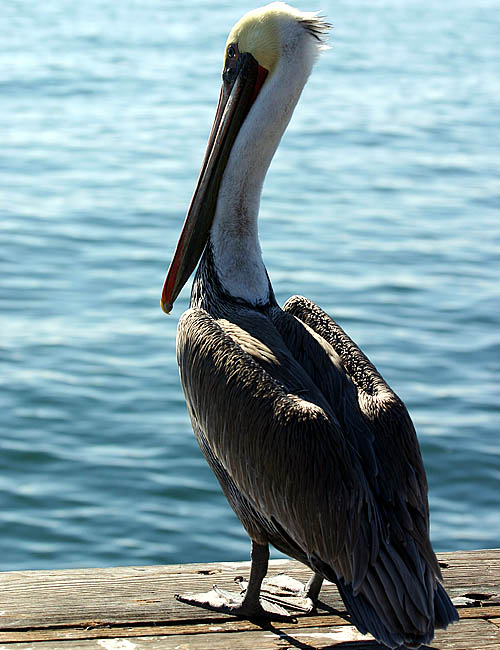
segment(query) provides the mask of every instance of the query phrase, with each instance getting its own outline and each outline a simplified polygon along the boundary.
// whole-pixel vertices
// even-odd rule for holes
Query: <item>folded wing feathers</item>
[[[237,335],[233,328],[229,334],[224,331],[224,323],[217,322],[202,310],[188,310],[179,321],[178,360],[187,401],[204,431],[210,431],[210,444],[213,452],[225,467],[245,497],[270,519],[274,516],[293,539],[311,552],[316,549],[334,559],[344,551],[346,545],[351,545],[360,519],[360,511],[368,493],[368,486],[361,480],[353,480],[350,469],[358,463],[355,453],[343,440],[342,432],[334,426],[322,409],[315,404],[286,393],[282,385],[267,373],[233,338]],[[331,525],[321,532],[309,525],[309,515],[320,509],[319,503],[332,496],[330,520],[337,521],[336,531]],[[332,471],[325,471],[325,458]],[[216,408],[219,403],[224,403],[224,409]]]
[[[440,627],[456,619],[456,612],[439,583],[440,571],[428,537],[428,511],[419,453],[407,449],[394,460],[396,482],[389,473],[391,468],[356,451],[345,438],[337,420],[317,404],[287,392],[286,387],[263,369],[268,366],[278,379],[280,364],[270,349],[255,347],[251,339],[229,324],[215,320],[202,310],[188,310],[179,323],[178,360],[187,401],[204,431],[210,431],[210,452],[228,475],[250,508],[263,518],[264,526],[282,547],[337,584],[355,623],[361,631],[368,631],[394,649],[403,643],[416,647],[431,640],[434,630],[434,599]],[[389,435],[389,444],[398,449],[399,426],[407,426],[410,418],[372,365],[339,327],[335,347],[347,368],[343,355],[356,353],[364,366],[364,377],[352,366],[348,371],[358,390],[369,403],[365,415],[373,423],[375,436]],[[314,304],[294,297],[283,307],[323,335],[325,315]],[[386,400],[396,405],[396,418],[392,422]],[[403,444],[410,443],[414,432],[410,422],[411,430]],[[374,475],[366,474],[366,467],[376,468]],[[388,429],[382,433],[376,428],[383,425]],[[224,409],[217,409],[217,402],[224,403]],[[386,399],[381,408],[376,401]]]
[[[376,526],[360,524],[356,544],[352,549],[352,580],[345,574],[337,574],[337,583],[359,630],[365,628],[390,647],[405,643],[412,648],[431,641],[434,633],[435,605],[436,600],[436,625],[442,627],[457,619],[457,614],[440,583],[441,575],[437,560],[430,544],[426,480],[414,428],[403,404],[387,385],[368,359],[334,321],[313,303],[302,297],[294,296],[283,307],[284,311],[297,317],[332,345],[357,388],[359,405],[367,424],[374,430],[373,447],[376,457],[373,463],[366,454],[361,454],[375,501],[367,500],[379,519]],[[350,430],[361,446],[370,439],[351,425]],[[374,515],[369,511],[363,522],[370,522]],[[369,468],[375,464],[380,471],[372,474]],[[378,539],[370,540],[370,534]]]

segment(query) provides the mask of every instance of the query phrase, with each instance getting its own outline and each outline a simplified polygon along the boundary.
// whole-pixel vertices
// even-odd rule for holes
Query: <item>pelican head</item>
[[[163,288],[161,302],[162,310],[168,315],[175,300],[197,264],[208,240],[216,212],[223,211],[222,196],[232,195],[234,205],[242,205],[246,202],[258,211],[261,188],[268,167],[319,52],[325,46],[321,37],[329,27],[317,14],[301,12],[282,2],[275,2],[249,12],[238,21],[231,31],[226,43],[221,88],[218,106],[198,180]]]

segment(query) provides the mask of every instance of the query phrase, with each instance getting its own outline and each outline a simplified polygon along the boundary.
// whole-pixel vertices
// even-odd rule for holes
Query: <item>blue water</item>
[[[239,0],[177,3],[169,0],[10,1],[2,5],[0,63],[0,330],[0,566],[1,570],[246,559],[249,543],[195,444],[179,383],[174,353],[176,321],[188,303],[186,288],[169,319],[159,311],[160,289],[197,176],[218,96],[222,51],[229,28],[251,5]],[[265,259],[280,302],[297,292],[310,297],[331,313],[360,345],[407,404],[418,430],[429,480],[433,541],[437,551],[500,546],[500,179],[500,15],[497,1],[324,0],[300,8],[322,9],[334,26],[331,47],[319,60],[267,177],[261,208],[261,234]]]

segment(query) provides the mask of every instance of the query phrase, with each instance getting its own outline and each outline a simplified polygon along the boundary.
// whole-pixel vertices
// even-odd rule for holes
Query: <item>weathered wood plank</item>
[[[159,623],[203,619],[208,618],[205,611],[176,601],[173,594],[207,590],[216,582],[221,588],[234,589],[234,578],[238,575],[248,575],[249,562],[239,563],[225,563],[138,567],[52,571],[21,571],[0,574],[0,629],[81,625],[85,627],[138,623]],[[500,551],[475,551],[455,554],[440,554],[439,559],[447,565],[443,570],[446,587],[452,597],[470,594],[491,595],[500,593]],[[270,575],[284,572],[302,581],[308,578],[309,570],[299,563],[291,560],[275,560],[270,563]],[[326,584],[321,595],[326,604],[341,612],[345,611],[335,588]]]
[[[187,621],[168,624],[138,624],[130,626],[102,626],[90,628],[78,627],[58,627],[0,631],[0,642],[8,643],[26,641],[97,638],[117,636],[135,636],[189,634],[205,634],[214,626],[225,632],[243,632],[261,629],[262,625],[246,620],[228,616],[225,620],[215,613],[205,612],[207,619],[196,622]],[[346,624],[346,619],[339,616],[322,614],[323,615],[309,615],[306,620],[308,625],[320,627],[332,627]],[[281,622],[279,626],[285,629],[295,629],[299,623],[299,619]]]
[[[221,588],[237,590],[234,579],[237,575],[248,575],[249,562],[241,563],[221,563],[206,565],[179,565],[152,567],[121,567],[109,569],[89,569],[52,572],[20,572],[6,573],[0,576],[0,629],[70,625],[92,626],[106,624],[123,624],[141,622],[169,622],[207,618],[207,613],[175,600],[174,593],[209,590],[215,581]],[[285,560],[270,562],[270,574],[280,573],[283,569],[298,579],[307,578],[307,569],[298,563]],[[328,586],[324,593],[333,593],[334,587]]]
[[[208,635],[196,635],[146,636],[130,638],[114,637],[105,639],[79,640],[57,642],[57,650],[138,650],[235,650],[282,650],[286,649],[317,650],[333,649],[338,650],[388,650],[367,636],[362,636],[352,626],[344,625],[329,630],[323,627],[298,627],[294,630],[286,630],[277,625],[245,632],[224,632],[214,625]],[[485,620],[479,619],[461,621],[447,632],[439,631],[433,644],[421,650],[498,650],[500,646],[500,628]],[[15,643],[0,646],[0,650],[35,650],[32,643]],[[36,643],[36,650],[54,650],[54,641]]]
[[[222,632],[246,632],[262,629],[262,625],[248,621],[233,618],[226,620],[216,620],[214,615],[214,619],[196,623],[185,622],[166,625],[104,626],[90,628],[70,627],[39,628],[24,630],[12,630],[0,631],[0,643],[11,643],[72,640],[116,638],[126,638],[133,639],[133,637],[191,635],[207,634],[215,628]],[[279,622],[279,628],[290,632],[306,624],[308,628],[320,628],[331,630],[346,625],[346,619],[333,615],[316,615],[299,618],[294,622]],[[500,606],[489,607],[460,608],[460,620],[476,619],[496,621],[500,627]],[[456,627],[449,629],[454,633]]]
[[[101,648],[116,650],[151,648],[231,649],[235,647],[265,650],[269,648],[352,648],[358,650],[380,648],[375,642],[363,639],[349,623],[334,585],[327,585],[321,594],[324,607],[315,616],[299,617],[294,621],[263,627],[256,623],[209,612],[180,603],[173,598],[175,593],[208,590],[215,581],[221,588],[236,589],[234,577],[248,574],[249,562],[151,567],[120,567],[111,569],[11,572],[0,574],[0,649],[41,650],[57,645],[58,650]],[[500,550],[440,554],[447,589],[453,597],[461,596],[467,606],[460,608],[461,621],[446,632],[439,632],[432,648],[446,650],[500,650]],[[294,561],[279,560],[271,562],[270,575],[284,572],[303,581],[309,577],[307,568]]]

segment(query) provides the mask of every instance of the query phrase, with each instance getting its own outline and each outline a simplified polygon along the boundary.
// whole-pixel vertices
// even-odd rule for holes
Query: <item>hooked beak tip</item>
[[[171,303],[163,302],[165,301],[161,300],[161,308],[164,313],[168,315],[171,313],[173,306],[173,304]]]

